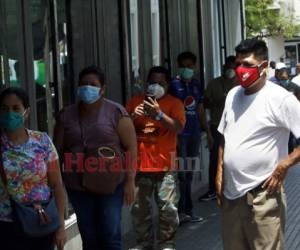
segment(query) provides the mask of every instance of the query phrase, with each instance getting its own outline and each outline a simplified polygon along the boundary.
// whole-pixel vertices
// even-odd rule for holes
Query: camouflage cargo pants
[[[179,223],[177,207],[178,200],[179,198],[176,189],[176,175],[173,173],[139,173],[136,180],[136,184],[138,188],[137,199],[132,208],[132,217],[136,232],[138,245],[142,247],[142,249],[152,249],[154,244],[153,220],[152,215],[152,196],[154,193],[154,198],[158,208],[159,216],[159,224],[158,243],[160,248],[175,248],[175,236]]]

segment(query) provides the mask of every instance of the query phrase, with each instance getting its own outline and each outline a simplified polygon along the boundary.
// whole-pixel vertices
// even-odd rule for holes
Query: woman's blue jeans
[[[83,250],[122,250],[121,229],[121,215],[123,203],[123,184],[120,184],[113,195],[98,195],[87,192],[68,190],[68,196],[76,214],[79,230],[82,238]]]

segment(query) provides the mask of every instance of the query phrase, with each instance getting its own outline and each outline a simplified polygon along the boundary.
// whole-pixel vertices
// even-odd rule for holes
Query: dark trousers
[[[123,202],[123,184],[120,184],[113,195],[97,195],[87,192],[68,190],[68,195],[77,217],[77,221],[83,244],[83,250],[122,250],[121,241],[121,213]]]
[[[221,141],[222,135],[218,132],[217,127],[218,126],[212,125],[210,127],[214,143],[213,147],[210,152],[209,173],[209,192],[211,193],[215,193],[215,180],[217,172],[218,156],[218,149]]]
[[[178,149],[179,165],[179,171],[178,175],[180,191],[180,198],[178,208],[178,212],[187,214],[192,215],[193,206],[192,199],[192,187],[193,173],[196,169],[200,167],[195,164],[200,164],[199,149],[200,151],[201,133],[190,136],[178,136]]]
[[[54,250],[54,234],[46,235],[48,236],[35,238],[28,237],[22,233],[20,226],[13,222],[4,222],[0,221],[0,249],[7,250]]]

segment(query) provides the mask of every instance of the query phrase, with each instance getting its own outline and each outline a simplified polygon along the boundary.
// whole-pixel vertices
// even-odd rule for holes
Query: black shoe
[[[192,221],[191,220],[191,216],[184,213],[180,213],[179,216],[179,222],[181,226],[184,222],[185,223]]]
[[[208,192],[207,193],[200,197],[199,198],[198,200],[201,202],[202,201],[208,201],[215,200],[216,198],[216,193],[212,193]]]
[[[204,220],[204,218],[199,216],[194,215],[190,215],[190,217],[191,217],[189,222],[194,223],[199,222],[203,222]]]

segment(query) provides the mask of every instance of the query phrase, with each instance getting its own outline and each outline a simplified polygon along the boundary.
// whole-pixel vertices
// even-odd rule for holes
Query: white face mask
[[[148,94],[150,94],[154,95],[156,99],[159,99],[165,95],[165,89],[159,84],[158,83],[154,83],[154,84],[149,85],[147,91]]]

